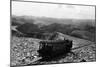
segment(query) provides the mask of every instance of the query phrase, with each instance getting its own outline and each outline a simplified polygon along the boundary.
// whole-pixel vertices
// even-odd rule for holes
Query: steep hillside
[[[56,58],[49,60],[51,61],[46,61],[40,60],[38,60],[43,58],[39,57],[34,57],[39,54],[37,52],[39,45],[39,43],[40,39],[31,38],[19,37],[21,38],[17,37],[12,37],[11,40],[11,65],[14,66],[19,66],[23,65],[21,66],[26,65],[24,66],[31,65],[44,64],[59,63],[67,63],[71,62],[69,63],[76,62],[74,63],[79,62],[85,62],[83,61],[88,62],[92,61],[90,62],[92,62],[96,60],[96,46],[95,48],[96,44],[95,43],[87,40],[77,38],[67,35],[65,35],[61,33],[57,32],[58,35],[53,39],[61,39],[65,38],[68,39],[73,40],[73,46],[72,51],[74,54],[69,53],[61,56],[59,57],[54,57]]]

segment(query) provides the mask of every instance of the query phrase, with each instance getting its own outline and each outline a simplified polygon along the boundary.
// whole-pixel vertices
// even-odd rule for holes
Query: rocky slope
[[[32,38],[18,37],[12,37],[11,40],[11,66],[31,65],[45,64],[60,63],[69,63],[84,62],[91,62],[96,61],[96,44],[93,42],[86,40],[73,37],[68,35],[64,35],[64,34],[58,32],[58,36],[57,36],[53,39],[61,39],[65,38],[68,39],[73,40],[73,45],[72,52],[74,53],[69,53],[62,56],[56,57],[53,59],[46,61],[48,60],[44,61],[46,60],[38,60],[43,58],[35,56],[39,54],[37,52],[39,45],[39,43],[37,43],[41,40],[39,39]]]

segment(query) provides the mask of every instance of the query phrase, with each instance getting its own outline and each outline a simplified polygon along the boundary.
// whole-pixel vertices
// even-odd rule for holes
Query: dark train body
[[[72,45],[72,40],[54,40],[56,41],[52,40],[54,41],[51,40],[49,41],[40,41],[39,51],[38,49],[39,56],[41,56],[45,58],[46,57],[48,58],[51,57],[49,58],[57,56],[64,54],[65,54],[71,51]]]

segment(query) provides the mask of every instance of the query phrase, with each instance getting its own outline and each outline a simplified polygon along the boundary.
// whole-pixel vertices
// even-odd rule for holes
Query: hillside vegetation
[[[96,32],[95,20],[90,20],[84,19],[86,20],[81,19],[77,20],[78,19],[74,20],[76,19],[63,19],[51,18],[41,17],[37,18],[39,17],[25,16],[12,16],[12,26],[17,26],[17,30],[23,33],[27,33],[42,32],[49,32],[49,33],[53,32],[57,31],[55,32],[60,32],[64,34],[70,35],[76,37],[88,40],[93,41],[95,42]]]
[[[70,63],[87,62],[92,62],[96,61],[96,29],[95,22],[94,20],[90,20],[84,19],[86,20],[78,19],[63,19],[51,18],[41,17],[23,16],[12,16],[11,25],[11,66],[22,66],[35,65],[44,64],[61,63]],[[58,40],[60,39],[65,39],[72,40],[73,45],[71,51],[73,52],[71,53],[66,53],[66,51],[64,55],[57,57],[52,58],[54,59],[48,60],[42,60],[41,61],[42,57],[38,57],[39,54],[38,54],[37,50],[39,50],[39,42],[45,40]],[[56,32],[57,34],[57,36],[52,37]]]

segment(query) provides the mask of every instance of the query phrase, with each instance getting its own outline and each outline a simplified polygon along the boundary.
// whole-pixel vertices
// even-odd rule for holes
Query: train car
[[[72,45],[72,40],[66,40],[68,39],[64,40],[54,40],[40,41],[39,44],[40,44],[38,52],[39,54],[39,56],[45,57],[49,57],[47,58],[52,57],[59,56],[59,55],[68,53],[69,51],[70,53],[73,43]]]

